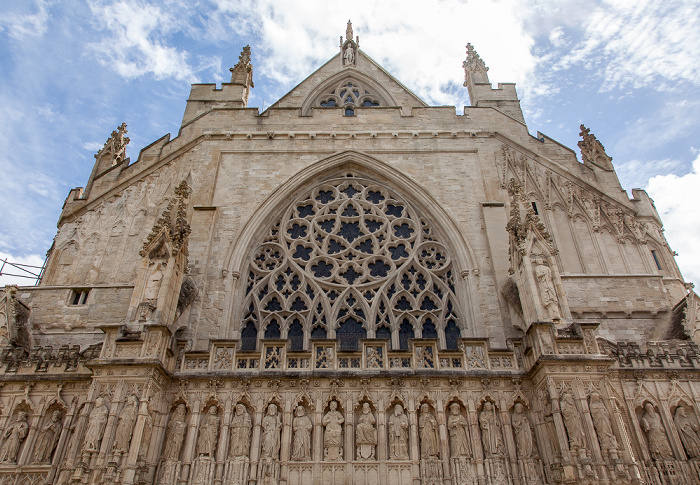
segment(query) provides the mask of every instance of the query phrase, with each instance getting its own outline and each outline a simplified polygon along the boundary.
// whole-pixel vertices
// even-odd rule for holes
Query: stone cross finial
[[[583,138],[578,143],[584,163],[592,163],[606,170],[612,170],[612,157],[606,154],[604,147],[600,141],[594,135],[590,133],[590,129],[581,124],[579,135]]]
[[[489,70],[488,68],[475,50],[471,43],[468,43],[466,47],[467,49],[467,57],[463,64],[465,71],[473,71],[485,72]]]
[[[103,147],[95,156],[96,159],[100,159],[104,156],[109,156],[111,159],[110,167],[116,165],[124,160],[126,153],[125,154],[126,146],[130,140],[129,138],[125,136],[127,132],[126,123],[122,123],[117,129],[112,132],[110,138],[105,143]]]
[[[239,61],[234,67],[229,69],[232,74],[231,81],[233,83],[240,83],[250,87],[254,87],[253,80],[253,67],[251,61],[251,52],[250,45],[246,45],[239,56]]]
[[[348,20],[346,31],[346,39],[348,40],[352,40],[353,38],[353,33],[352,24],[350,20]]]

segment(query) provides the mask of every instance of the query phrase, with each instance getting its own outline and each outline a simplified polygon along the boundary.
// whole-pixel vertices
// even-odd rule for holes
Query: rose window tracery
[[[355,80],[350,79],[342,82],[335,87],[321,96],[318,102],[318,106],[323,107],[344,107],[346,115],[353,115],[356,107],[364,107],[385,106],[386,104],[381,98],[365,89],[362,84]]]
[[[252,255],[246,287],[243,319],[240,328],[243,351],[256,349],[257,339],[289,339],[291,350],[309,348],[309,338],[338,338],[341,350],[355,350],[361,338],[386,338],[393,341],[392,347],[407,349],[410,337],[438,338],[444,347],[455,348],[462,326],[455,295],[454,272],[449,254],[426,220],[405,200],[387,187],[365,179],[347,177],[326,182],[293,203],[273,226]]]

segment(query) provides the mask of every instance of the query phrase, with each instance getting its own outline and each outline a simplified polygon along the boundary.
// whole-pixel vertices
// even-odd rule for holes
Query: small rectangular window
[[[534,201],[530,203],[532,204],[531,205],[533,210],[535,214],[535,215],[539,215],[536,203]]]
[[[662,268],[656,251],[655,250],[651,250],[651,253],[655,263],[658,270],[662,270]]]
[[[77,306],[85,305],[86,304],[89,293],[90,290],[84,289],[76,289],[72,291],[70,301],[70,305]]]

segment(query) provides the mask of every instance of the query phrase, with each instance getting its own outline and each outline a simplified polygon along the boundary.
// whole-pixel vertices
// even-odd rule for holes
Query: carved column
[[[573,479],[575,475],[575,468],[572,464],[572,460],[568,440],[559,402],[558,395],[554,382],[550,381],[548,384],[548,393],[550,397],[552,406],[552,416],[556,431],[562,459],[562,465],[565,479]]]
[[[440,455],[442,459],[443,475],[445,481],[451,483],[450,480],[451,475],[450,470],[450,460],[449,441],[449,437],[446,424],[445,405],[444,401],[442,399],[438,399],[436,403],[436,417],[438,424],[438,428],[440,443]]]
[[[352,394],[348,392],[349,396],[345,404],[345,425],[344,448],[344,458],[346,462],[354,461],[355,449],[353,437],[354,437],[354,414]]]
[[[592,451],[594,462],[599,463],[603,462],[603,456],[597,436],[588,404],[585,394],[579,389],[582,397],[579,400],[580,408],[583,412],[581,417],[585,435],[587,439],[588,448]]]
[[[139,450],[141,446],[141,442],[143,437],[143,433],[148,417],[148,404],[150,395],[146,395],[139,405],[139,409],[136,423],[132,432],[132,437],[126,462],[124,463],[123,468],[125,469],[123,481],[124,485],[130,485],[134,483]]]
[[[483,447],[482,445],[478,419],[476,405],[472,396],[467,399],[467,410],[472,450],[475,462],[477,466],[477,476],[484,477],[485,473]]]
[[[316,463],[323,461],[324,456],[323,433],[323,427],[322,423],[323,413],[323,402],[319,395],[317,396],[313,419],[314,428],[313,441],[313,458]]]
[[[197,437],[197,432],[201,417],[201,401],[196,401],[192,408],[192,414],[183,452],[182,453],[182,469],[180,479],[180,483],[183,484],[187,483],[191,466],[194,456]]]
[[[387,428],[387,419],[386,412],[383,401],[380,401],[377,407],[377,423],[378,437],[377,456],[379,461],[385,461],[388,459]]]
[[[31,455],[33,451],[33,446],[30,446],[30,443],[33,443],[36,434],[36,430],[40,425],[42,420],[42,416],[36,413],[31,420],[27,420],[31,422],[28,433],[21,446],[21,451],[17,457],[17,464],[20,465],[27,464],[31,459]]]
[[[100,466],[105,463],[107,455],[109,454],[113,439],[115,430],[118,420],[118,412],[120,405],[126,394],[124,391],[122,397],[113,401],[109,411],[107,423],[105,427],[104,434],[100,444],[100,449],[99,454],[95,463],[91,463],[92,466]]]
[[[519,473],[517,453],[513,435],[510,416],[505,399],[501,399],[499,404],[500,410],[500,416],[504,437],[503,435],[506,451],[506,461],[510,463],[510,473],[512,477],[518,477]]]
[[[292,408],[293,404],[291,398],[286,400],[282,420],[281,448],[280,457],[281,462],[285,463],[290,461],[292,437],[292,423],[293,417]]]
[[[262,410],[258,408],[255,410],[253,432],[251,444],[250,465],[250,479],[254,484],[255,477],[257,477],[257,467],[260,457],[260,443],[262,427],[261,429],[264,406],[261,402],[259,406],[263,406]]]
[[[224,407],[223,425],[219,435],[219,442],[217,448],[216,459],[217,463],[215,477],[215,483],[219,485],[222,481],[224,463],[226,459],[228,451],[229,434],[232,411],[232,403],[230,397],[226,399]]]

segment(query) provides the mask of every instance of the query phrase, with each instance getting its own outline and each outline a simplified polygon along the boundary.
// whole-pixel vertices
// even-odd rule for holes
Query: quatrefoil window
[[[309,349],[310,338],[339,338],[341,350],[356,350],[360,338],[390,338],[392,348],[407,349],[410,337],[438,338],[443,347],[455,349],[463,326],[457,303],[454,271],[449,253],[425,218],[401,196],[385,186],[369,180],[353,177],[327,181],[293,202],[271,228],[252,255],[245,292],[244,313],[240,329],[244,347],[251,350],[253,338],[288,338],[292,350]]]

